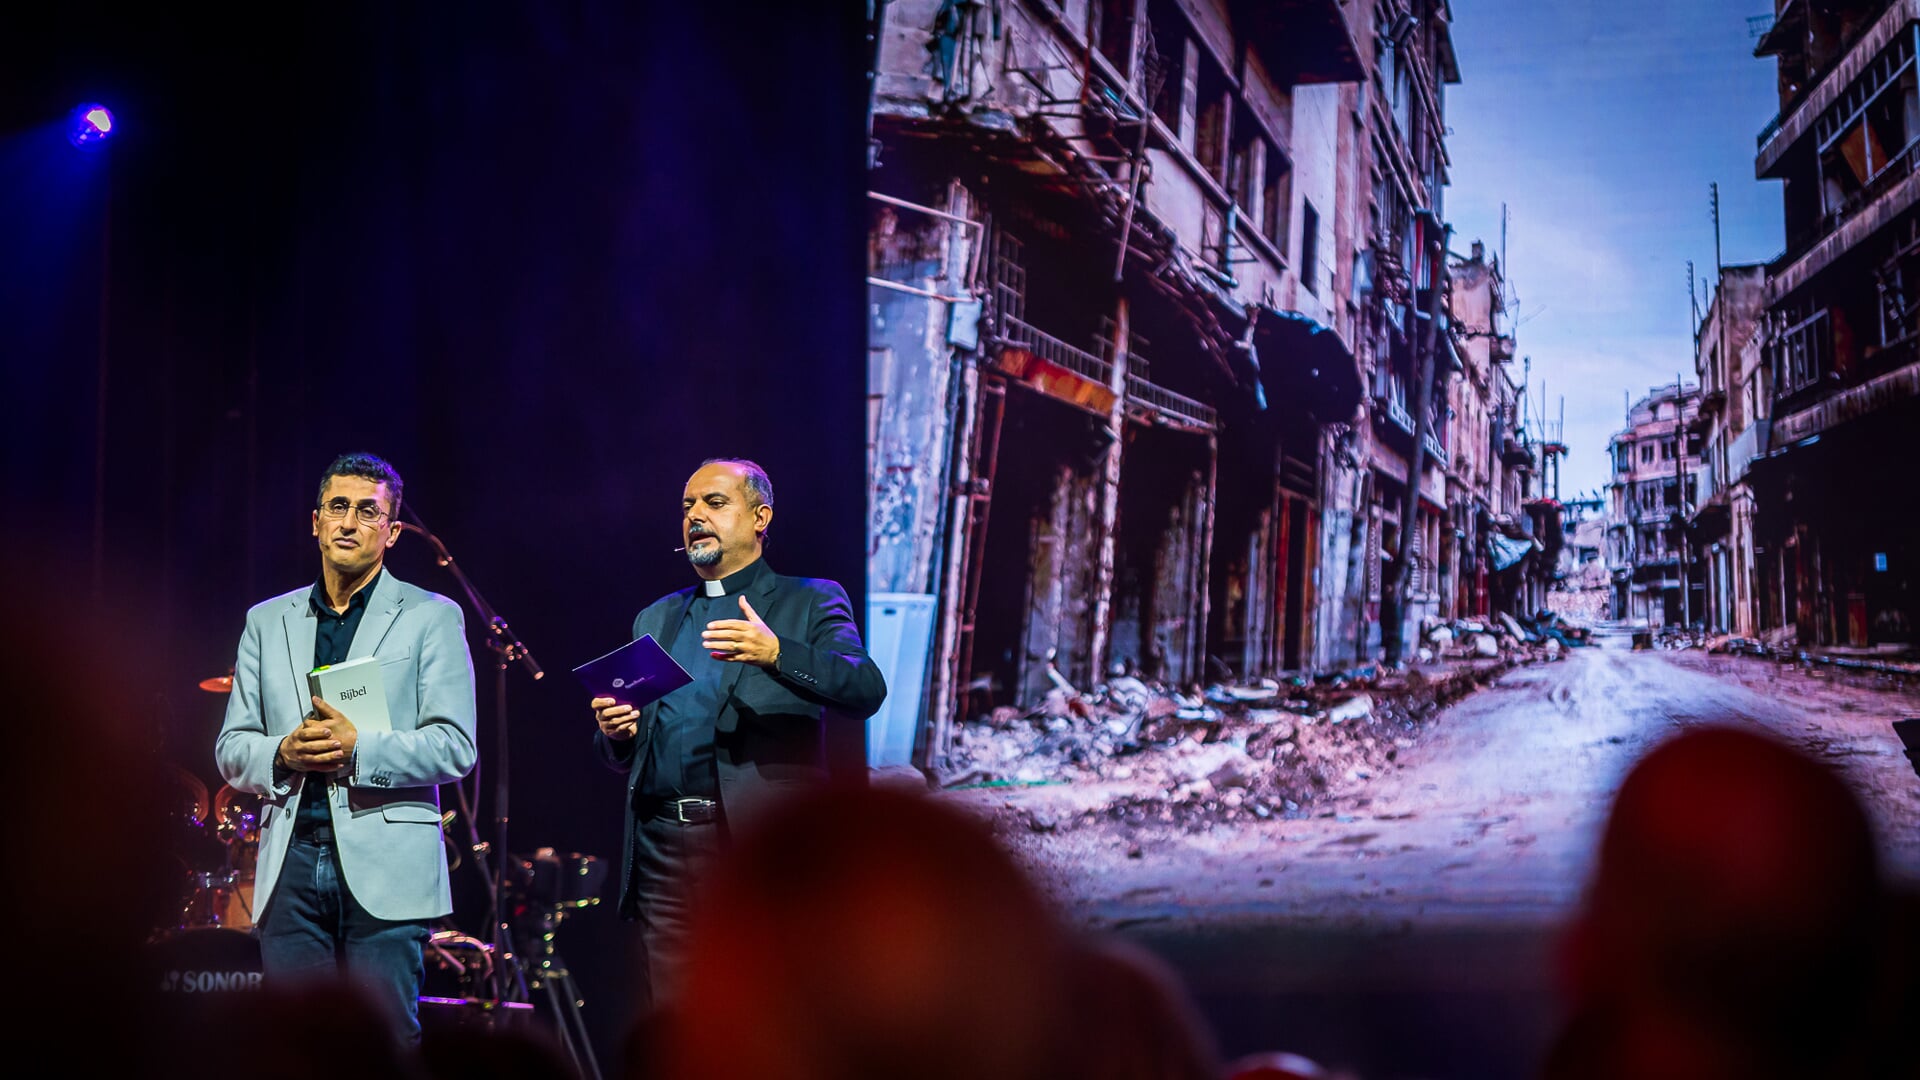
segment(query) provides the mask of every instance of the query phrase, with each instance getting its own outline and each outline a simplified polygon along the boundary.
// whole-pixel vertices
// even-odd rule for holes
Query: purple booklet
[[[648,634],[601,657],[574,668],[574,672],[593,697],[611,697],[619,703],[642,708],[692,681],[692,677]]]

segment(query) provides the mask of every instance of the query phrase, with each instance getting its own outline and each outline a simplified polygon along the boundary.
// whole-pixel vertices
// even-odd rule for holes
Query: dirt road
[[[1010,817],[1004,834],[1073,914],[1093,926],[1125,926],[1160,920],[1310,919],[1387,926],[1557,921],[1577,901],[1612,793],[1630,764],[1656,741],[1688,725],[1719,723],[1762,727],[1837,765],[1873,809],[1890,869],[1908,883],[1920,883],[1920,787],[1888,724],[1893,717],[1920,714],[1920,693],[1854,688],[1761,661],[1696,653],[1632,652],[1615,636],[1560,662],[1515,669],[1429,723],[1420,738],[1382,775],[1344,781],[1328,808],[1310,819],[1189,826],[1132,825],[1082,815],[1129,792],[1125,783],[967,792],[950,795],[989,809],[1015,808],[1059,824],[1051,833],[1035,834]]]
[[[1431,720],[1384,774],[1344,781],[1313,818],[1176,825],[1114,821],[1098,808],[1131,793],[1120,783],[949,793],[995,816],[1005,837],[1077,922],[1134,936],[1169,959],[1186,978],[1230,1053],[1288,1047],[1376,1076],[1527,1076],[1556,1021],[1551,976],[1555,932],[1577,903],[1612,793],[1635,759],[1658,740],[1689,725],[1718,723],[1761,726],[1835,765],[1870,805],[1893,878],[1920,887],[1920,786],[1888,722],[1920,711],[1920,692],[1877,690],[1745,658],[1629,650],[1626,638],[1610,637],[1559,662],[1516,669]],[[1036,815],[1053,831],[1032,831]]]

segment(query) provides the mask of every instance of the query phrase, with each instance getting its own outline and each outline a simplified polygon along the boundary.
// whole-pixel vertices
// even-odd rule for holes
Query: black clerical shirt
[[[316,583],[309,596],[309,603],[316,620],[315,646],[313,664],[315,668],[337,664],[346,660],[372,591],[383,573],[383,568],[351,597],[345,611],[337,613],[331,608],[323,578]],[[315,826],[331,825],[325,797],[327,782],[307,783],[303,789],[296,819],[296,835],[308,835]],[[327,774],[310,774],[309,780],[325,780]]]
[[[666,799],[686,796],[712,798],[718,795],[714,756],[714,724],[725,701],[725,680],[734,662],[714,659],[702,643],[702,634],[710,621],[747,618],[739,603],[741,593],[772,573],[762,558],[717,582],[703,581],[697,586],[669,653],[693,678],[693,682],[661,698],[649,747],[649,760],[635,793],[646,799]],[[715,586],[722,590],[720,595],[709,595]]]

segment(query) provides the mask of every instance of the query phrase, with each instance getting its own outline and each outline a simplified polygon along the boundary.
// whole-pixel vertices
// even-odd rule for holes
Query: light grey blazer
[[[347,658],[378,657],[393,730],[360,732],[352,772],[334,785],[330,804],[339,868],[355,900],[375,917],[391,920],[429,920],[452,912],[450,882],[443,849],[437,786],[466,776],[476,761],[474,675],[460,607],[446,597],[403,583],[384,570],[373,588]],[[305,775],[275,767],[278,744],[312,709],[305,676],[313,667],[316,627],[307,586],[256,605],[248,613],[234,669],[234,681],[216,751],[219,770],[228,783],[241,791],[264,796],[253,906],[256,924],[263,917],[284,860]]]

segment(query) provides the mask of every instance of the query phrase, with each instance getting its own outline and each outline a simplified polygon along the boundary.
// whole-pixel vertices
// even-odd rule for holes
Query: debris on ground
[[[1376,664],[1306,676],[1173,688],[1124,673],[1083,692],[1060,677],[1032,709],[1001,706],[956,728],[943,788],[1052,783],[1105,786],[1078,815],[1082,818],[1204,827],[1213,821],[1309,817],[1329,801],[1332,788],[1369,781],[1394,768],[1401,752],[1415,745],[1423,724],[1440,710],[1518,664],[1555,661],[1586,638],[1586,631],[1546,612],[1539,619],[1459,620],[1423,625],[1421,635],[1428,660],[1393,669]],[[1071,818],[1025,819],[1025,828],[1042,833],[1071,827]]]

